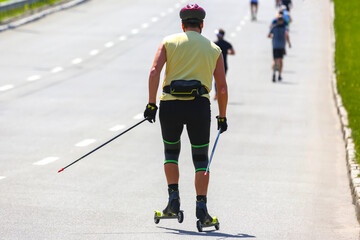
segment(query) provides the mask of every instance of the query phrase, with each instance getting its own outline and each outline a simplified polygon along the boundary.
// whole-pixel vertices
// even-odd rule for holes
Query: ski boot
[[[180,202],[179,191],[171,190],[173,189],[168,189],[169,195],[169,201],[167,207],[163,210],[162,214],[160,211],[155,211],[154,220],[155,224],[158,224],[160,221],[160,219],[177,219],[179,223],[183,223],[184,215],[182,210],[180,210]]]
[[[205,199],[199,200],[197,200],[196,205],[196,216],[198,219],[197,224],[197,228],[199,232],[203,232],[203,228],[210,227],[214,226],[216,230],[219,230],[220,226],[220,224],[216,216],[213,219],[208,213],[206,203],[206,197]]]

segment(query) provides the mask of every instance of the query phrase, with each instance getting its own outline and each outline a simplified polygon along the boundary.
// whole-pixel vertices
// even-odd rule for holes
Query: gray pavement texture
[[[156,226],[153,221],[153,211],[163,209],[167,201],[167,188],[163,171],[163,151],[159,123],[145,123],[58,175],[58,170],[120,132],[121,126],[129,127],[138,121],[147,101],[147,77],[157,48],[164,36],[181,31],[178,11],[185,1],[145,0],[92,0],[85,4],[49,16],[41,20],[0,34],[0,153],[0,239],[183,239],[342,240],[359,239],[359,228],[351,198],[346,168],[344,144],[331,90],[331,26],[329,1],[294,1],[293,18],[290,35],[294,48],[287,50],[282,83],[271,83],[271,43],[267,36],[271,19],[275,16],[274,1],[261,1],[257,22],[249,21],[249,1],[222,0],[221,4],[203,0],[198,1],[207,11],[203,35],[215,40],[214,29],[221,27],[226,30],[226,37],[234,46],[237,55],[229,57],[229,69],[227,77],[229,88],[228,131],[221,135],[211,168],[211,179],[208,198],[208,210],[220,220],[220,231],[197,232],[195,214],[195,192],[193,184],[194,171],[190,157],[190,144],[184,132],[180,160],[180,191],[185,220],[181,225],[175,220],[162,221]],[[213,120],[211,145],[216,137],[216,126]],[[213,119],[217,114],[216,102],[212,102]],[[76,147],[86,139],[92,144]],[[115,126],[119,127],[117,131],[108,131]]]

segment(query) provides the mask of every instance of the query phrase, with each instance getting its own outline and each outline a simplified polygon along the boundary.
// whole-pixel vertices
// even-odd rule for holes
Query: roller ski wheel
[[[159,211],[155,211],[154,218],[155,225],[159,223],[161,219],[177,219],[179,223],[182,223],[184,219],[184,214],[182,210],[181,210],[177,213],[163,214]]]
[[[212,221],[209,222],[207,221],[203,223],[199,220],[197,222],[197,228],[199,232],[203,232],[203,228],[214,227],[215,227],[216,230],[219,230],[220,228],[220,224],[216,216],[215,216]]]

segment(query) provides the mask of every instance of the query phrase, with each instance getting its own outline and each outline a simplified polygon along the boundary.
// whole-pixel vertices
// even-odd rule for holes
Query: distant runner
[[[252,20],[256,20],[257,19],[258,5],[258,0],[250,0],[250,8],[251,12]]]
[[[281,5],[285,5],[286,6],[286,10],[289,11],[290,11],[290,9],[292,6],[292,0],[282,0],[281,3],[280,7]]]
[[[220,29],[216,31],[216,35],[218,39],[215,43],[215,44],[219,46],[222,51],[223,56],[224,60],[225,73],[226,75],[228,67],[227,62],[227,55],[235,55],[235,52],[232,46],[228,41],[224,40],[225,32],[223,29]],[[218,99],[217,98],[216,82],[215,84],[214,82],[215,89],[215,93],[214,100]]]
[[[282,76],[281,76],[283,65],[283,58],[285,51],[286,42],[288,42],[289,49],[291,46],[289,34],[289,32],[286,26],[283,18],[281,14],[279,16],[276,23],[271,29],[268,35],[269,38],[272,38],[273,52],[273,58],[274,60],[272,66],[273,70],[273,74],[272,81],[276,83],[276,71],[280,72],[279,73],[278,77],[278,81],[282,81]]]

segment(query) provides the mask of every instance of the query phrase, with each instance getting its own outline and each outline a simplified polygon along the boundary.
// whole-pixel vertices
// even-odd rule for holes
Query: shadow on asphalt
[[[237,102],[228,102],[228,105],[235,105],[233,106],[243,105],[243,103]]]
[[[296,71],[290,70],[283,70],[282,73],[287,74],[296,74]]]
[[[279,81],[281,82],[276,82],[276,84],[289,85],[297,85],[299,84],[295,82],[283,81]]]
[[[229,234],[220,232],[213,230],[206,231],[206,230],[202,232],[189,231],[171,228],[157,226],[159,228],[171,231],[172,232],[166,232],[169,234],[180,235],[197,236],[210,237],[227,238],[256,238],[256,237],[251,235],[240,233],[235,235],[233,234]]]

